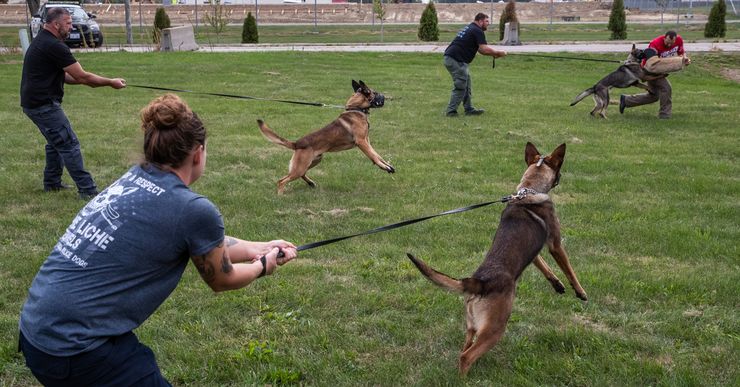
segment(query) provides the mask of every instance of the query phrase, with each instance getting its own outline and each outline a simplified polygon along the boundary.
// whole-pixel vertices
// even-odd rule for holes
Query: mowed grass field
[[[371,144],[397,171],[393,176],[381,171],[357,150],[328,154],[310,174],[319,186],[312,190],[299,180],[288,185],[285,196],[276,196],[276,180],[285,174],[291,152],[263,139],[254,122],[260,117],[284,137],[294,139],[335,119],[338,109],[182,94],[209,128],[207,173],[191,187],[219,205],[229,235],[255,240],[283,238],[300,245],[502,197],[513,192],[525,167],[524,146],[529,140],[548,153],[563,142],[568,146],[560,185],[551,193],[561,220],[564,244],[590,302],[576,300],[572,290],[558,296],[536,268],[529,267],[520,279],[513,313],[503,340],[474,366],[465,380],[457,375],[456,365],[464,334],[462,297],[436,288],[419,274],[404,255],[410,251],[452,277],[468,277],[483,260],[504,206],[496,205],[301,252],[300,258],[245,289],[214,295],[190,265],[174,294],[135,333],[155,351],[163,373],[173,384],[198,386],[271,384],[340,385],[584,385],[731,386],[740,383],[739,259],[740,175],[739,156],[740,86],[720,75],[740,71],[740,54],[693,54],[694,65],[672,76],[674,111],[672,120],[657,120],[657,104],[627,110],[623,116],[613,104],[606,120],[590,118],[591,99],[569,108],[570,100],[616,67],[612,64],[509,56],[492,69],[489,58],[477,58],[471,66],[475,105],[487,111],[479,117],[444,118],[451,83],[440,55],[383,53],[141,53],[78,53],[84,68],[136,84],[341,105],[350,96],[352,79],[361,79],[387,96],[386,107],[371,112]],[[16,350],[18,315],[36,271],[83,203],[73,192],[42,193],[43,138],[18,106],[21,56],[0,55],[0,134],[4,148],[0,156],[0,380],[2,387],[36,384]],[[64,107],[81,141],[86,165],[103,188],[142,158],[138,111],[160,93],[131,87],[121,90],[67,86]],[[594,55],[589,58],[620,60],[624,55]],[[562,280],[566,280],[547,253],[544,257]]]

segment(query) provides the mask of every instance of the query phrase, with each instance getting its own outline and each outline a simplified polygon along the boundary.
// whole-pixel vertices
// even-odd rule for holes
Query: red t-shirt
[[[651,41],[648,47],[656,50],[659,56],[663,58],[665,57],[680,56],[684,54],[683,40],[680,35],[677,35],[674,44],[670,47],[666,47],[664,43],[664,36],[660,36]]]
[[[648,49],[654,49],[657,54],[656,55],[662,58],[668,57],[679,56],[683,55],[684,53],[683,41],[680,35],[677,35],[673,45],[670,47],[666,47],[664,43],[665,36],[660,36],[651,41],[648,46]],[[646,59],[642,59],[641,66],[645,67]],[[648,55],[651,56],[656,56],[654,55]]]

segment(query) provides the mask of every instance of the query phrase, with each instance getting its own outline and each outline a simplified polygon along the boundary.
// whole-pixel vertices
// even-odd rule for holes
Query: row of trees
[[[430,1],[423,12],[420,20],[420,24],[417,36],[422,41],[439,41],[439,33],[437,13],[433,1]],[[515,6],[515,0],[509,0],[506,5],[499,21],[499,40],[504,40],[504,29],[506,22],[518,22]]]
[[[421,17],[417,36],[422,41],[439,41],[439,32],[437,12],[433,1],[430,1],[424,10]],[[710,11],[709,19],[705,27],[704,36],[712,38],[724,37],[726,32],[725,18],[726,14],[725,0],[718,0]],[[611,32],[611,40],[627,40],[627,32],[626,17],[623,0],[614,0],[607,27]],[[249,12],[243,23],[242,36],[242,43],[258,43],[259,38],[255,17]],[[499,40],[503,40],[505,23],[518,21],[516,13],[515,0],[509,0],[499,20]],[[163,8],[158,8],[155,17],[153,35],[153,43],[159,43],[161,38],[161,30],[170,27],[170,20]],[[217,9],[206,21],[214,27],[219,34],[227,24],[224,17]],[[216,6],[220,5],[220,1],[216,0]]]
[[[708,21],[705,25],[704,36],[708,38],[716,38],[725,37],[726,31],[726,24],[725,20],[726,14],[726,9],[725,0],[718,0],[711,9]],[[614,0],[612,6],[608,24],[608,28],[611,32],[611,40],[625,40],[627,37],[626,17],[624,9],[624,4],[623,0]]]

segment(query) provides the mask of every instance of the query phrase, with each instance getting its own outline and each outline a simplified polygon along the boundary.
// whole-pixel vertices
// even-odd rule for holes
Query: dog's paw
[[[565,286],[560,281],[556,279],[556,280],[551,281],[551,283],[555,291],[560,294],[564,294],[566,289],[565,290]]]
[[[576,292],[576,297],[582,300],[583,301],[588,302],[588,298],[585,292]]]

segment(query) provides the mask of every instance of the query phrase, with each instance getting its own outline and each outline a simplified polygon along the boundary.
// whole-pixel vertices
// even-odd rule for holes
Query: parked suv
[[[67,9],[71,16],[73,26],[68,37],[65,42],[68,46],[73,47],[87,46],[90,47],[99,47],[103,45],[103,35],[97,22],[94,20],[96,16],[85,11],[80,4],[70,0],[65,1],[50,1],[40,7],[39,12],[32,18],[30,28],[32,40],[37,36],[42,27],[49,9],[57,7],[61,7]]]

